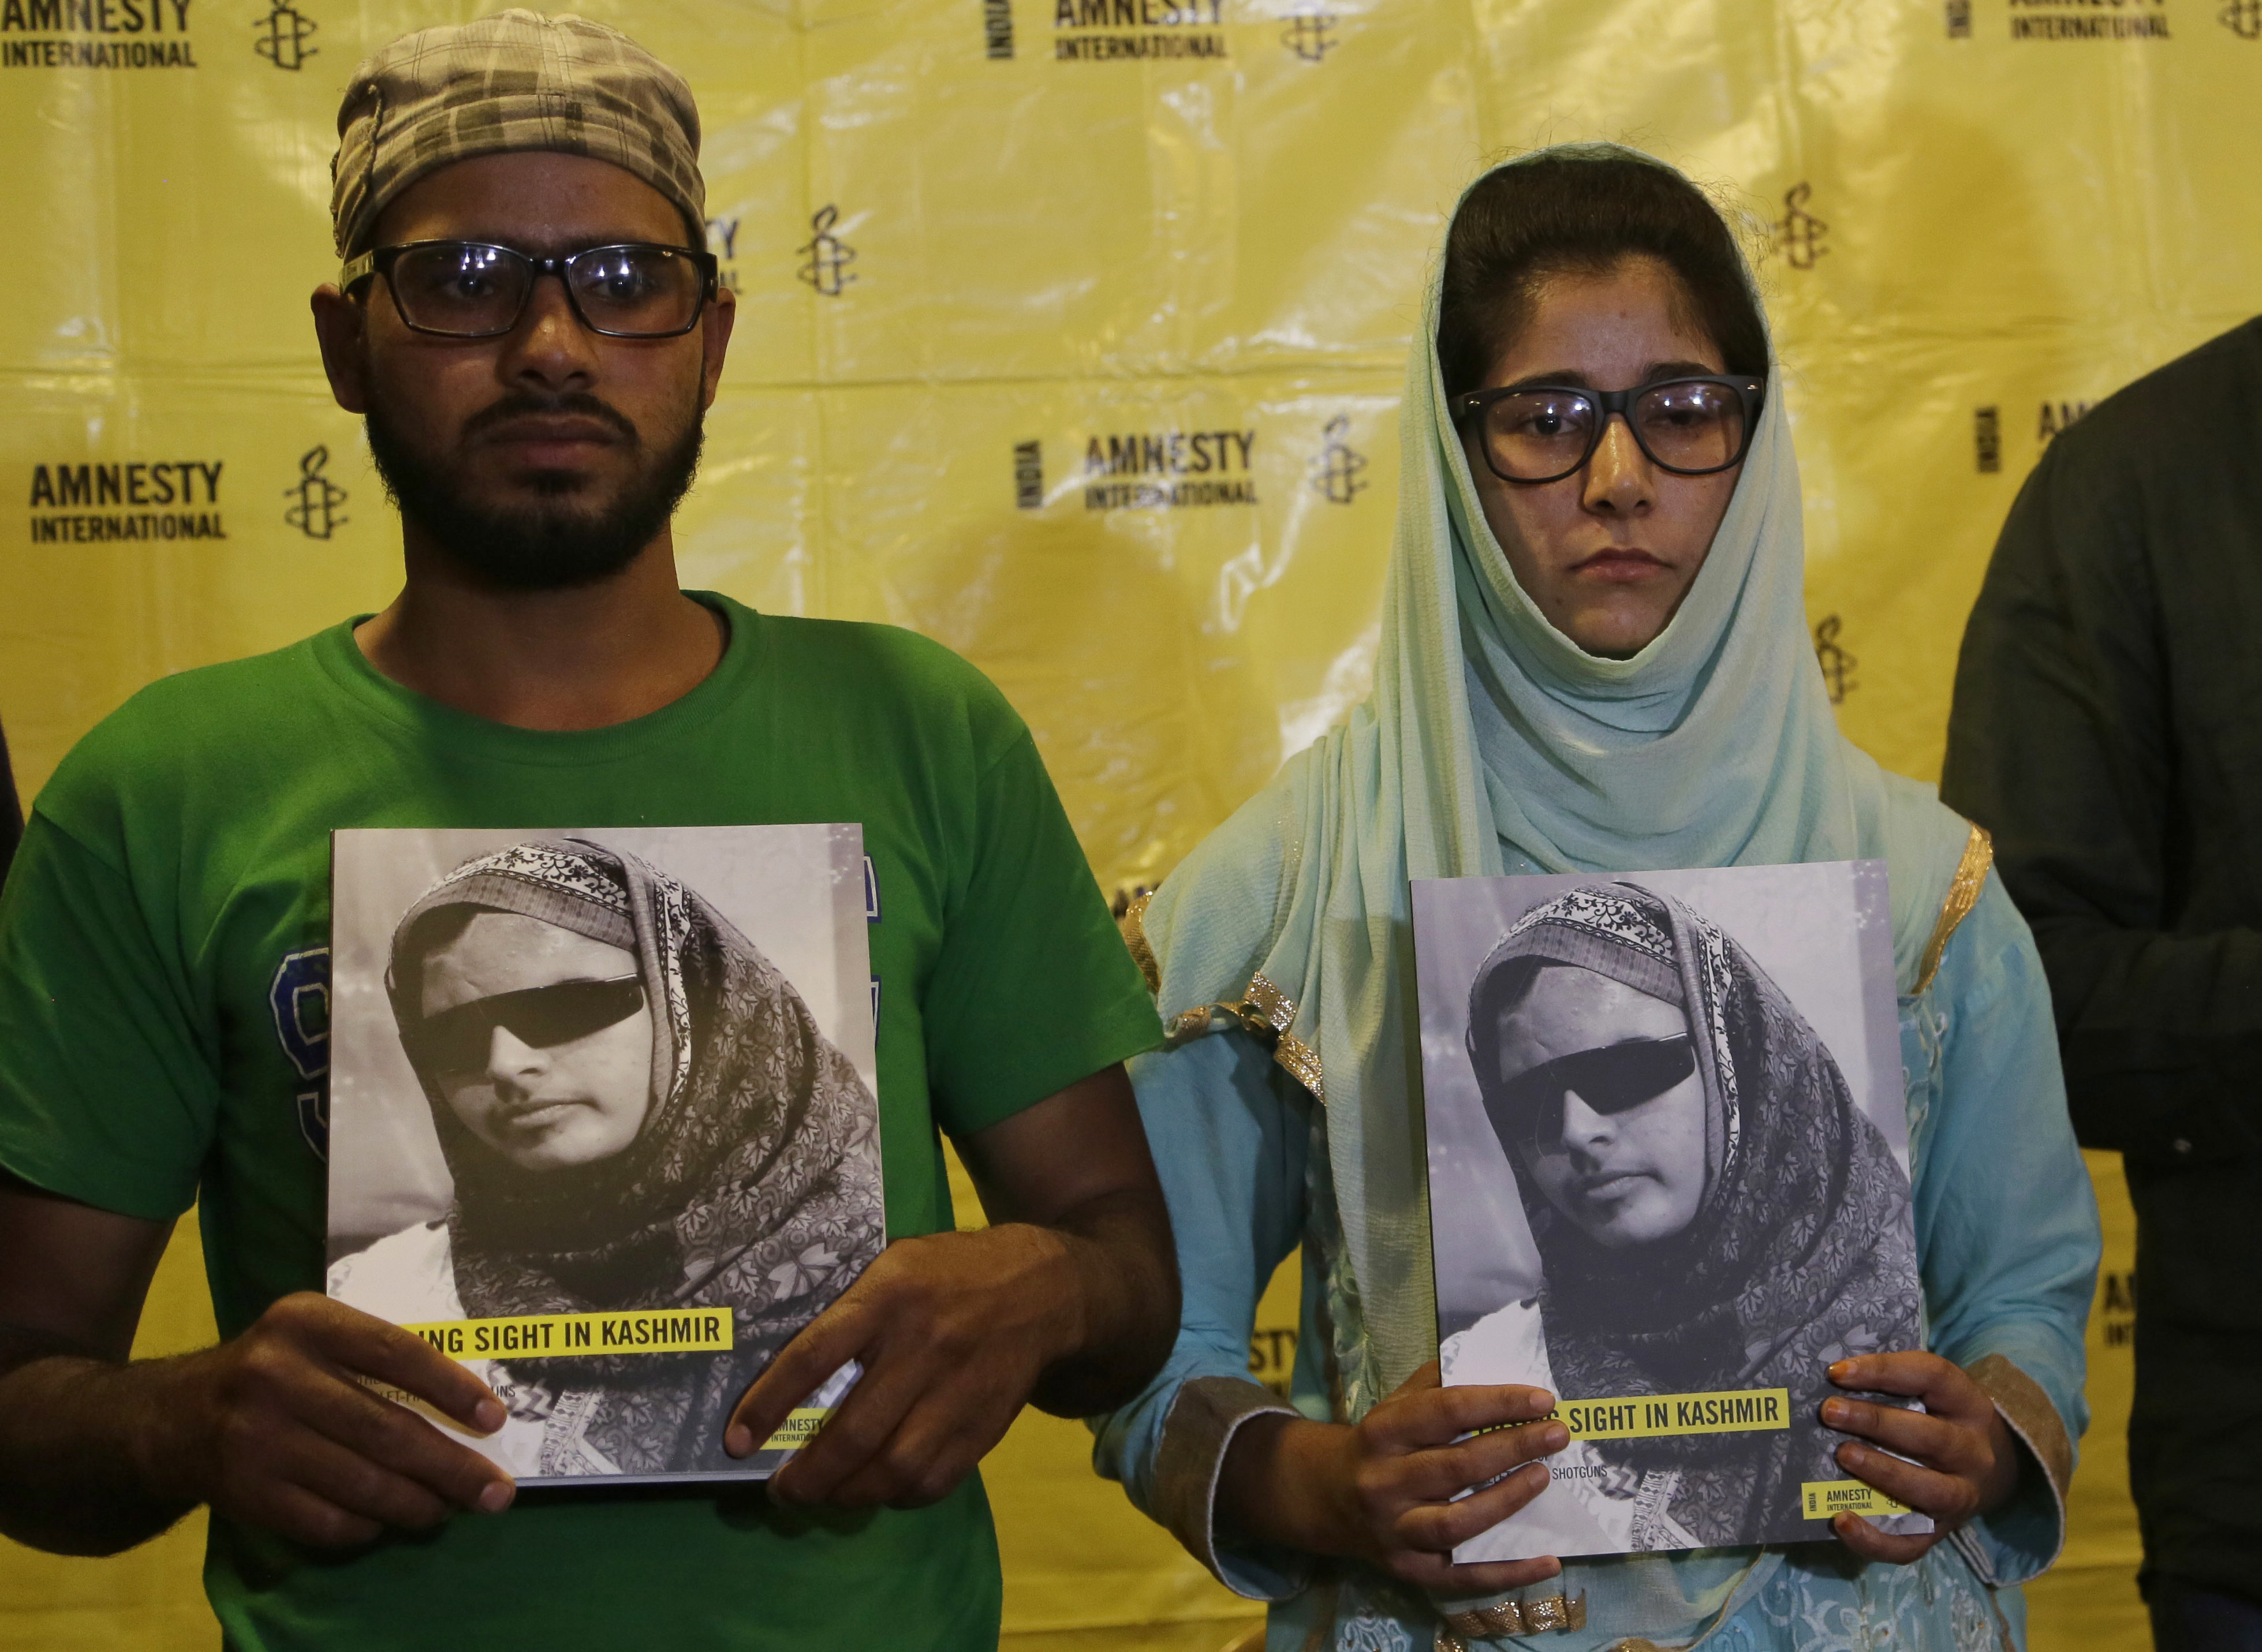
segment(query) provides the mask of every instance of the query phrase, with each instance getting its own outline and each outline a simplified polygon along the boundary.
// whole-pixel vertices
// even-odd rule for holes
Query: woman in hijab
[[[1785,995],[1735,940],[1673,898],[1626,881],[1572,889],[1520,917],[1480,966],[1471,985],[1468,1050],[1486,1110],[1512,1167],[1543,1271],[1538,1298],[1502,1307],[1443,1346],[1441,1374],[1515,1370],[1549,1392],[1608,1397],[1783,1389],[1790,1397],[1787,1428],[1574,1443],[1560,1454],[1549,1497],[1527,1512],[1567,1548],[1644,1550],[1803,1538],[1802,1485],[1843,1477],[1833,1455],[1841,1438],[1819,1422],[1829,1366],[1845,1355],[1921,1347],[1907,1182],[1879,1129],[1859,1110],[1833,1058]]]
[[[2082,1331],[2099,1247],[2093,1200],[2067,1123],[2046,988],[2028,934],[1987,871],[1986,841],[1918,784],[1885,773],[1838,734],[1805,628],[1799,489],[1783,387],[1748,271],[1718,212],[1677,172],[1614,146],[1543,150],[1488,173],[1461,199],[1429,289],[1401,409],[1401,492],[1372,693],[1183,863],[1127,923],[1172,1038],[1134,1072],[1176,1226],[1185,1305],[1173,1359],[1139,1401],[1100,1422],[1098,1462],[1236,1591],[1273,1603],[1269,1646],[1377,1648],[1435,1644],[1833,1646],[1980,1648],[2022,1633],[2017,1584],[2055,1558],[2082,1404]],[[1865,859],[1889,863],[1927,1349],[1837,1360],[1817,1421],[1837,1438],[1833,1479],[1863,1478],[1938,1522],[1934,1534],[1895,1534],[1842,1514],[1793,1545],[1455,1565],[1451,1552],[1551,1489],[1548,1458],[1568,1442],[1541,1390],[1440,1386],[1408,946],[1409,879]],[[1280,1259],[1301,1245],[1305,1289],[1291,1407],[1245,1379],[1254,1305]]]
[[[404,1048],[423,1088],[455,1189],[445,1222],[398,1233],[335,1265],[330,1294],[400,1323],[620,1310],[724,1306],[733,1315],[732,1353],[605,1354],[511,1360],[486,1374],[511,1415],[493,1450],[514,1472],[553,1476],[746,1472],[723,1451],[723,1426],[738,1398],[789,1338],[845,1289],[884,1243],[875,1104],[849,1061],[825,1038],[791,983],[706,899],[632,855],[570,839],[522,844],[466,862],[426,893],[396,926],[387,988]]]

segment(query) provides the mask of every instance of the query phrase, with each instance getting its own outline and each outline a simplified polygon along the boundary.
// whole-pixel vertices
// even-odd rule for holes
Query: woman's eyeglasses
[[[342,274],[342,291],[382,274],[402,322],[416,333],[465,339],[502,336],[516,328],[540,277],[558,275],[576,315],[589,330],[609,337],[643,339],[677,336],[691,331],[715,288],[718,267],[712,254],[657,244],[627,243],[593,248],[563,256],[539,258],[503,246],[470,241],[431,241],[384,247],[349,262]]]
[[[572,980],[479,998],[427,1016],[402,1035],[411,1061],[429,1074],[463,1074],[484,1071],[489,1063],[493,1031],[501,1026],[530,1048],[550,1049],[585,1038],[623,1022],[645,1004],[641,979],[633,975],[605,980]]]
[[[1687,1080],[1695,1069],[1696,1057],[1690,1037],[1685,1033],[1662,1038],[1630,1040],[1564,1055],[1526,1070],[1499,1087],[1488,1097],[1488,1110],[1504,1138],[1544,1153],[1558,1147],[1562,1140],[1564,1098],[1574,1092],[1588,1110],[1609,1117],[1650,1102]]]
[[[1450,409],[1457,427],[1476,421],[1488,468],[1502,480],[1520,485],[1558,481],[1578,471],[1590,461],[1613,415],[1624,416],[1639,449],[1658,467],[1675,475],[1701,476],[1729,469],[1742,460],[1758,418],[1765,384],[1764,378],[1706,376],[1675,378],[1610,392],[1541,384],[1468,392],[1454,399]]]

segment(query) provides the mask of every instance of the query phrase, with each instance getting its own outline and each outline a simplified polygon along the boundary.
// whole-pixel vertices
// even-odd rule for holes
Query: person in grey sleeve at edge
[[[2086,1146],[2120,1152],[2137,1220],[2136,1382],[2128,1460],[2144,1553],[2141,1580],[2161,1648],[2262,1649],[2262,320],[2251,320],[2129,384],[2055,439],[2020,492],[2003,528],[1962,645],[1941,795],[1994,833],[2003,880],[2032,927],[2051,987],[2074,1130]]]

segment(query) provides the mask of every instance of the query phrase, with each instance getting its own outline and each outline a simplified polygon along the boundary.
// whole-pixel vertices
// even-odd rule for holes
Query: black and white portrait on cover
[[[533,834],[416,831],[340,832],[335,849],[330,1295],[402,1324],[718,1306],[731,1314],[731,1353],[601,1353],[491,1360],[476,1368],[506,1402],[510,1421],[481,1447],[522,1479],[746,1474],[767,1465],[727,1457],[721,1433],[734,1401],[789,1337],[845,1289],[885,1243],[860,839],[856,828],[805,826]],[[729,886],[761,946],[698,886]]]
[[[1416,887],[1425,1079],[1444,1381],[1543,1386],[1559,1401],[1787,1390],[1787,1426],[1577,1440],[1551,1460],[1552,1484],[1527,1510],[1457,1550],[1459,1561],[1805,1541],[1829,1535],[1800,1506],[1804,1483],[1848,1479],[1817,1415],[1835,1359],[1922,1345],[1887,903],[1882,866],[1845,864],[1675,873],[1464,880]]]

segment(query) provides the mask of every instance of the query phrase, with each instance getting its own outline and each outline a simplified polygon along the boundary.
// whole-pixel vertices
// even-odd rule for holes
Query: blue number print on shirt
[[[289,953],[279,963],[270,986],[270,1001],[278,1039],[287,1058],[301,1078],[312,1082],[294,1097],[299,1131],[310,1149],[326,1162],[328,1132],[327,1077],[329,1063],[329,948],[324,947]]]

